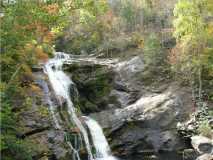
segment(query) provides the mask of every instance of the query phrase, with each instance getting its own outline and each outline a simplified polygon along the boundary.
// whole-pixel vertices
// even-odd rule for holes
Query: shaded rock
[[[202,154],[205,153],[212,153],[213,151],[213,141],[210,139],[206,137],[200,136],[195,136],[191,137],[192,142],[191,140],[191,142],[194,149],[198,152]]]
[[[70,69],[67,69],[72,72],[72,77],[73,81],[78,89],[79,93],[79,101],[74,104],[76,104],[77,103],[80,107],[82,112],[85,113],[97,112],[105,109],[113,107],[115,105],[119,105],[119,104],[114,96],[109,94],[113,86],[113,83],[114,73],[112,70],[105,66],[97,65],[83,66],[85,65],[74,65],[74,68],[71,64]]]
[[[32,71],[35,72],[42,72],[43,70],[43,66],[41,65],[36,65],[32,66]]]
[[[183,159],[186,160],[194,160],[200,155],[193,149],[184,149],[182,155]]]

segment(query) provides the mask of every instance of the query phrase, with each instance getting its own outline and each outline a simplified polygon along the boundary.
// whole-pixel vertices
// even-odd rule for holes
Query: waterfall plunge
[[[106,139],[102,130],[101,126],[94,120],[88,117],[85,117],[86,121],[85,121],[90,131],[94,145],[94,146],[96,150],[96,157],[95,155],[96,160],[116,160],[116,158],[111,155],[111,153],[110,148]]]
[[[70,92],[69,94],[70,85],[73,84],[73,83],[69,77],[62,71],[62,66],[65,61],[69,59],[69,56],[63,53],[59,52],[57,52],[54,58],[49,60],[46,64],[45,67],[45,71],[47,74],[49,78],[49,80],[56,95],[60,102],[62,98],[63,99],[67,102],[68,110],[68,112],[71,118],[71,120],[79,129],[83,136],[87,151],[89,156],[89,160],[93,160],[93,158],[89,142],[88,135],[85,129],[78,118],[75,112],[75,109],[72,102],[70,98]]]
[[[68,107],[68,112],[71,118],[71,120],[79,129],[83,136],[87,151],[89,156],[89,160],[93,160],[93,156],[92,154],[90,145],[88,135],[86,130],[79,119],[78,118],[75,112],[75,109],[72,101],[70,97],[70,87],[73,83],[71,79],[62,71],[62,66],[66,61],[70,61],[71,58],[67,54],[60,52],[56,52],[55,57],[51,59],[46,63],[45,68],[45,72],[48,76],[53,89],[60,103],[62,103],[63,98],[66,102]],[[88,117],[85,117],[86,121],[86,123],[91,133],[92,138],[94,146],[96,150],[95,160],[117,160],[116,158],[111,155],[111,153],[110,148],[101,128],[99,124],[94,120]],[[68,144],[76,154],[78,160],[80,160],[79,154],[77,152],[68,141]],[[50,106],[52,105],[51,103]]]

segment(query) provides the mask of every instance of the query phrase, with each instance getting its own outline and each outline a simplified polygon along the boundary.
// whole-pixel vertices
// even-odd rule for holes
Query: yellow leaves
[[[138,48],[144,48],[144,40],[142,39],[140,39],[138,44]]]
[[[209,35],[213,36],[213,23],[209,23],[211,24],[208,24],[208,28],[207,29],[208,35]]]
[[[61,30],[62,32],[63,27],[59,26],[55,27],[54,26],[51,30],[52,34],[56,34],[60,33]]]

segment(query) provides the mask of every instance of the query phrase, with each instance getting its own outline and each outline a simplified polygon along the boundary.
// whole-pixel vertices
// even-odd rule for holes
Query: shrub
[[[201,135],[211,138],[212,134],[212,130],[210,125],[209,124],[207,120],[205,121],[203,121],[199,124],[198,131]]]
[[[165,52],[162,47],[159,39],[155,34],[151,34],[151,36],[150,34],[146,40],[145,38],[144,49],[144,59],[147,64],[152,66],[156,66],[160,65],[165,64],[166,55]]]

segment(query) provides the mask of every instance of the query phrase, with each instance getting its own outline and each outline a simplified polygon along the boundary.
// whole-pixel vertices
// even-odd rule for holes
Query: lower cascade
[[[96,160],[116,160],[116,158],[111,155],[111,153],[109,145],[105,137],[102,129],[100,125],[94,120],[88,117],[83,117],[87,120],[85,121],[91,133],[92,138],[94,146],[96,150],[96,154],[95,156]]]
[[[92,153],[91,145],[89,140],[87,131],[82,123],[76,113],[76,110],[72,101],[70,93],[70,88],[73,83],[69,76],[64,73],[62,69],[62,65],[67,61],[71,59],[67,54],[60,52],[55,52],[55,57],[49,60],[45,65],[44,70],[46,74],[47,74],[51,85],[59,102],[62,104],[65,101],[67,105],[67,111],[70,117],[72,123],[76,125],[80,132],[80,133],[83,137],[88,155],[88,159],[91,160],[117,160],[110,153],[110,148],[99,124],[94,120],[88,117],[84,118],[87,125],[91,133],[93,143],[96,150],[96,154],[94,156]],[[74,148],[70,142],[66,142],[74,152],[74,157],[77,157],[77,160],[80,160],[80,157],[78,151]],[[52,112],[56,126],[57,129],[60,129],[58,122],[55,118],[54,113],[55,112]],[[51,106],[52,108],[52,104],[48,104]],[[76,158],[72,159],[75,160]]]

